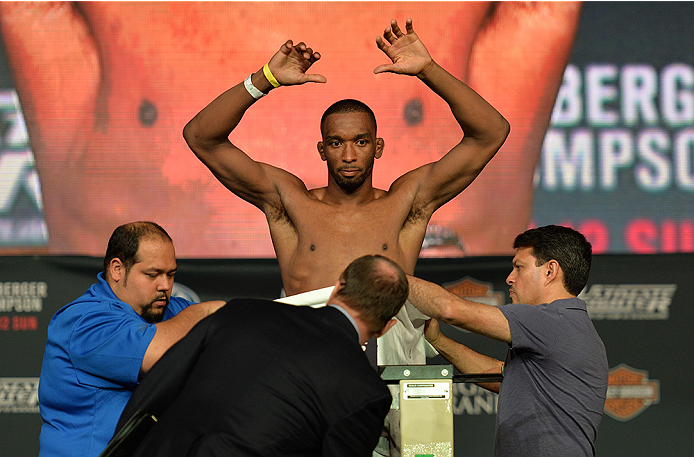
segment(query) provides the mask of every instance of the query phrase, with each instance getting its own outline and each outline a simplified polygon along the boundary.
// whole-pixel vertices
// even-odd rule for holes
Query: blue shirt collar
[[[95,286],[100,288],[99,293],[111,299],[116,300],[123,303],[115,294],[106,280],[104,276],[104,271],[98,273],[97,278],[99,283]]]

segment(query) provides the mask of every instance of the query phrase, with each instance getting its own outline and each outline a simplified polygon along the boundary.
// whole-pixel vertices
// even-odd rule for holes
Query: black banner
[[[583,294],[597,329],[606,345],[611,372],[607,403],[597,442],[598,455],[694,455],[694,448],[686,419],[694,395],[688,387],[694,380],[694,369],[687,360],[694,347],[691,332],[694,309],[688,301],[694,294],[692,280],[693,254],[657,254],[653,255],[595,255],[590,280]],[[37,456],[40,425],[37,391],[47,326],[55,311],[80,295],[92,284],[101,268],[101,259],[89,257],[22,257],[0,258],[0,346],[2,350],[0,369],[0,425],[4,438],[0,444],[0,454],[16,457]],[[250,296],[273,299],[281,294],[281,283],[277,261],[269,259],[246,260],[179,260],[176,293],[202,300]],[[420,259],[416,275],[443,285],[460,296],[500,306],[509,301],[505,280],[511,268],[511,257],[480,257],[456,259]],[[488,456],[493,454],[494,425],[497,397],[473,384],[454,384],[455,456]],[[507,348],[504,344],[445,325],[445,333],[479,351],[500,358],[504,357]],[[437,356],[429,363],[446,363]]]

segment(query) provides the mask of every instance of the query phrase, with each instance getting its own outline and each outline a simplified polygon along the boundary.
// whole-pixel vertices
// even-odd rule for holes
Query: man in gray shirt
[[[512,304],[497,307],[464,300],[436,285],[410,276],[410,302],[423,312],[441,321],[508,343],[509,349],[505,362],[483,355],[443,335],[436,320],[429,321],[425,334],[428,341],[462,373],[503,373],[503,382],[480,385],[500,394],[496,427],[495,456],[595,456],[595,443],[606,397],[608,378],[608,363],[604,346],[588,315],[585,303],[577,297],[587,282],[593,250],[583,235],[569,228],[557,226],[546,226],[527,231],[517,236],[514,243],[513,269],[506,281],[509,285]]]

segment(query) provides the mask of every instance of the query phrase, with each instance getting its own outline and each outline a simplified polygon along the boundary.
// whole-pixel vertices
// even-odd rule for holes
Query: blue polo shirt
[[[148,323],[128,305],[117,298],[104,278],[99,272],[98,282],[90,287],[83,296],[60,309],[54,316],[48,326],[47,339],[39,383],[39,404],[43,423],[40,436],[40,457],[96,457],[101,453],[112,436],[121,413],[136,386],[144,355],[156,331],[156,324]],[[164,315],[164,320],[169,319],[191,304],[186,299],[172,297]]]

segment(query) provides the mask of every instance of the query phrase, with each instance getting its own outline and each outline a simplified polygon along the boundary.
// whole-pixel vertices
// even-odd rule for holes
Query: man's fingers
[[[313,48],[307,47],[306,48],[303,52],[302,55],[306,60],[311,60],[313,56],[314,53],[312,49]]]
[[[413,22],[411,18],[408,18],[406,22],[406,29],[408,34],[410,34],[414,33],[413,24]]]
[[[319,74],[307,74],[306,77],[307,77],[306,81],[308,82],[319,83],[326,83],[328,79],[324,76]]]
[[[398,71],[396,66],[392,64],[384,64],[377,66],[374,70],[374,74],[377,74],[387,72],[398,73]]]
[[[405,36],[405,35],[394,18],[391,22],[391,26],[385,29],[383,35],[386,40],[392,45],[400,38]],[[407,33],[414,33],[411,19],[407,19],[406,23],[406,27]]]
[[[397,38],[404,36],[404,35],[399,26],[396,20],[392,20],[391,23],[391,27],[392,31],[395,35]]]
[[[441,335],[438,323],[435,319],[429,319],[425,325],[425,337],[432,345],[437,342]]]
[[[288,55],[291,51],[293,48],[293,44],[292,40],[288,40],[281,46],[280,51],[286,55]]]
[[[382,73],[387,71],[387,65],[383,64],[378,66],[374,69],[374,74],[377,74]]]
[[[391,27],[387,27],[384,31],[383,36],[391,45],[397,40],[397,38],[392,32],[392,31]]]
[[[383,51],[383,52],[387,52],[388,48],[388,46],[380,36],[376,38],[376,43],[379,49]]]
[[[314,52],[312,48],[307,46],[304,42],[300,42],[292,48],[297,51],[297,52],[303,59],[312,61],[313,62],[321,58],[319,52]]]
[[[302,57],[303,58],[307,60],[310,58],[310,53],[307,54],[307,47],[305,43],[303,42],[299,42],[294,48]]]

